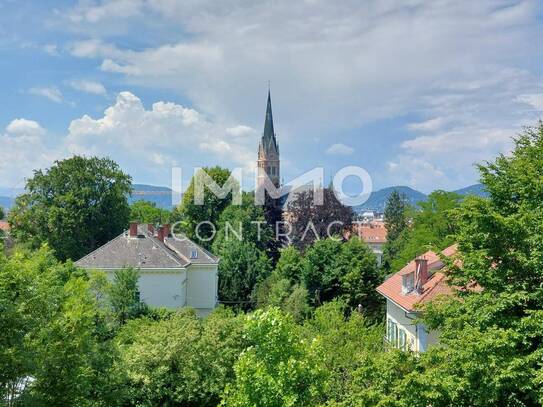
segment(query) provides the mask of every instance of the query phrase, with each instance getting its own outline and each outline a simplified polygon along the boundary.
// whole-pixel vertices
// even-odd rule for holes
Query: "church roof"
[[[273,123],[273,119],[270,90],[268,92],[267,107],[265,121],[264,130],[261,142],[261,146],[264,150],[264,153],[267,155],[273,154],[278,155],[279,151],[275,135]]]

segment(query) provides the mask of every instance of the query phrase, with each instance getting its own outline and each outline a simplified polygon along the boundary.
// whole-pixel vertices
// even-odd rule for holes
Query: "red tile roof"
[[[0,230],[4,231],[5,232],[9,232],[10,230],[10,226],[8,222],[0,220]]]
[[[446,283],[446,275],[438,270],[442,270],[444,265],[438,254],[432,251],[428,251],[423,256],[427,261],[430,276],[427,282],[423,285],[421,294],[414,291],[406,294],[402,293],[402,276],[411,273],[415,272],[415,260],[412,261],[399,271],[391,276],[377,288],[378,292],[408,311],[416,311],[416,306],[432,300],[439,295],[449,295],[453,292],[453,288]],[[457,246],[456,244],[445,249],[440,253],[449,258],[457,252]]]
[[[374,222],[367,224],[353,225],[353,233],[358,236],[359,236],[367,243],[385,243],[387,236],[387,231],[382,222]]]

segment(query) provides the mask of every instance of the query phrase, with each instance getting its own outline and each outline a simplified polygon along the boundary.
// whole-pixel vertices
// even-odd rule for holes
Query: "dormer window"
[[[412,272],[402,276],[402,294],[407,294],[414,290],[414,273]]]
[[[192,249],[191,251],[190,258],[193,259],[197,259],[198,257],[198,251],[196,249]]]

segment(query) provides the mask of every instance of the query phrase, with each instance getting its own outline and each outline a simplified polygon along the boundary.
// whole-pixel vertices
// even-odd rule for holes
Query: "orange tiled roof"
[[[8,222],[0,220],[0,230],[5,231],[3,232],[8,232],[10,231],[10,227]]]
[[[427,282],[423,285],[421,293],[411,292],[406,294],[402,293],[402,276],[409,273],[415,272],[415,263],[414,259],[399,271],[390,277],[377,288],[378,292],[408,311],[416,311],[416,306],[429,301],[440,295],[450,295],[453,291],[452,287],[447,284],[446,279],[446,275],[439,270],[443,269],[444,265],[438,254],[432,251],[428,251],[422,256],[428,260],[428,268],[430,276]],[[447,257],[454,255],[457,251],[457,245],[455,244],[443,250],[441,253]]]
[[[354,234],[359,236],[367,243],[385,243],[387,236],[387,231],[383,224],[378,222],[373,222],[375,223],[357,225],[353,225],[354,231],[353,229]]]

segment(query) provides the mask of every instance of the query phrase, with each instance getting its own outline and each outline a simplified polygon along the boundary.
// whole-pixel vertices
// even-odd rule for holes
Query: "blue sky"
[[[361,165],[371,174],[375,188],[402,184],[427,192],[438,188],[455,189],[478,181],[474,164],[511,149],[510,138],[526,125],[535,124],[543,112],[543,4],[539,1],[488,0],[464,1],[379,0],[332,2],[324,0],[288,1],[206,0],[28,1],[0,0],[0,187],[21,187],[34,168],[46,168],[55,160],[75,154],[111,156],[138,182],[169,186],[172,166],[181,166],[187,179],[194,166],[217,165],[250,169],[254,166],[258,141],[262,131],[268,79],[271,83],[276,133],[281,148],[283,177],[286,181],[316,166],[324,166],[328,178],[343,165]]]

